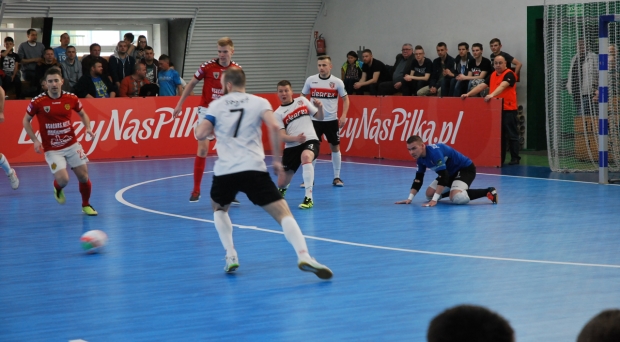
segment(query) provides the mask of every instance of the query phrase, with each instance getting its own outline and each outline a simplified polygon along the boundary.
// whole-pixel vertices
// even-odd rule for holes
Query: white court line
[[[383,250],[430,255],[489,260],[544,264],[593,267],[612,268],[620,268],[620,265],[583,263],[554,261],[528,259],[508,258],[471,255],[428,251],[390,247],[366,244],[345,241],[304,235],[308,239],[328,242],[345,245]],[[123,194],[130,189],[143,185],[159,181],[194,175],[192,174],[186,174],[161,178],[137,183],[123,188],[116,192],[115,197],[120,203],[135,209],[151,213],[178,218],[208,223],[214,223],[214,221],[206,219],[174,214],[155,210],[142,207],[129,202],[123,198]],[[243,229],[247,229],[275,234],[282,234],[284,232],[252,226],[233,224],[233,226]],[[207,173],[211,173],[214,171],[208,171]]]

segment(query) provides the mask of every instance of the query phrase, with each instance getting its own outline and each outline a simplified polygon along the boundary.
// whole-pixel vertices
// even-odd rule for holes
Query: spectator
[[[494,67],[495,71],[491,73],[489,78],[466,94],[462,94],[462,98],[477,94],[488,87],[490,93],[483,98],[488,101],[494,97],[503,99],[501,142],[501,162],[503,165],[506,155],[507,146],[510,150],[511,158],[509,165],[518,165],[521,158],[518,153],[519,151],[519,139],[517,115],[518,106],[517,105],[516,82],[516,76],[512,70],[507,68],[507,64],[503,56],[496,56],[494,63]]]
[[[609,309],[601,312],[590,320],[583,328],[577,338],[577,342],[616,342],[620,341],[620,310],[616,309]]]
[[[139,96],[141,87],[145,85],[150,83],[146,76],[146,65],[140,61],[136,66],[136,69],[133,75],[128,76],[123,79],[119,92],[119,97],[134,97]]]
[[[133,74],[134,72],[136,60],[132,57],[127,54],[128,45],[126,41],[120,41],[117,45],[118,52],[114,55],[110,56],[109,63],[109,69],[112,80],[115,84],[117,89],[120,88],[120,83],[125,77]]]
[[[147,46],[147,40],[145,36],[141,34],[138,38],[137,45],[134,51],[133,57],[138,61],[139,61],[145,57],[144,54],[145,49]]]
[[[159,93],[160,96],[174,96],[179,95],[183,93],[182,81],[177,71],[171,68],[170,67],[170,58],[164,54],[159,57],[159,69],[158,77],[160,90]]]
[[[568,92],[573,98],[577,115],[589,115],[593,113],[595,104],[592,100],[593,95],[598,87],[598,55],[587,50],[584,39],[579,39],[577,43],[577,54],[571,59],[566,88]]]
[[[411,82],[411,93],[420,96],[428,95],[429,89],[429,80],[432,73],[432,69],[433,65],[431,60],[425,57],[425,53],[423,47],[417,44],[414,51],[415,61],[411,65],[408,75],[405,75],[404,79],[409,82]]]
[[[126,54],[130,56],[134,57],[134,59],[138,60],[135,56],[136,52],[136,48],[133,44],[135,37],[133,34],[128,32],[124,35],[123,40],[123,41],[127,43],[127,47]],[[114,51],[114,55],[118,55],[119,49],[118,43],[117,46]]]
[[[70,37],[68,33],[63,33],[60,37],[60,41],[61,45],[60,46],[53,49],[56,60],[60,63],[61,63],[66,60],[66,50],[70,43]]]
[[[469,62],[467,75],[458,75],[456,80],[463,81],[469,81],[467,89],[468,92],[484,81],[484,80],[493,70],[492,65],[490,60],[482,56],[483,48],[482,44],[478,43],[474,43],[472,46],[473,60],[470,60]],[[486,95],[483,91],[482,96]]]
[[[21,79],[20,68],[21,58],[18,54],[14,52],[14,41],[12,37],[5,37],[4,42],[5,50],[2,51],[2,69],[6,76],[2,80],[2,87],[7,90],[13,87],[15,90],[16,99],[23,99],[21,87],[22,86]]]
[[[38,34],[36,30],[31,28],[27,32],[27,41],[20,44],[18,50],[18,54],[21,59],[21,70],[24,80],[30,82],[31,89],[29,92],[32,96],[40,86],[39,83],[40,78],[36,78],[36,68],[38,63],[42,61],[42,57],[45,49],[44,45],[38,42],[37,41]]]
[[[44,76],[40,81],[39,83],[40,85],[41,93],[46,92],[47,92],[48,88],[47,86],[47,82]]]
[[[514,331],[507,320],[498,314],[480,306],[466,305],[460,305],[446,310],[432,319],[427,332],[427,342],[515,342]]]
[[[144,57],[141,61],[145,63],[147,71],[146,76],[150,83],[154,84],[158,84],[159,61],[154,58],[154,51],[152,47],[146,46],[144,49]]]
[[[353,85],[353,86],[356,91],[357,95],[363,95],[366,90],[372,95],[377,95],[380,82],[388,81],[390,77],[386,77],[385,68],[385,64],[379,60],[373,58],[372,51],[369,49],[365,49],[362,54],[363,62],[361,79]]]
[[[358,60],[358,56],[356,52],[350,51],[347,55],[347,61],[343,65],[341,69],[341,79],[343,80],[347,94],[354,94],[355,92],[353,85],[360,80],[362,72],[362,63]]]
[[[91,66],[90,72],[82,76],[72,91],[80,98],[112,98],[116,97],[116,91],[112,82],[107,77],[103,76],[103,68],[101,62],[96,61]]]
[[[469,44],[464,42],[463,42],[458,45],[459,54],[458,57],[455,61],[456,77],[452,79],[450,84],[451,92],[451,96],[459,97],[468,91],[468,82],[464,80],[462,82],[459,77],[468,75],[469,71],[469,66],[470,62],[474,59],[469,52]]]
[[[492,66],[495,57],[500,55],[503,56],[507,63],[508,68],[512,69],[517,77],[517,81],[519,79],[520,71],[523,64],[515,58],[509,54],[501,51],[502,46],[499,38],[493,38],[490,42],[490,47],[493,53],[490,55],[490,59]],[[514,63],[514,69],[511,68]]]
[[[393,69],[392,80],[380,83],[379,88],[379,95],[392,95],[400,91],[405,96],[411,96],[411,82],[405,80],[404,76],[408,73],[411,68],[413,51],[413,46],[410,44],[404,44],[401,50],[401,54],[397,54]]]
[[[63,86],[66,90],[72,89],[78,81],[83,75],[82,70],[82,65],[80,61],[76,58],[76,48],[70,45],[66,49],[66,60],[61,63],[63,74],[64,83]]]
[[[431,95],[446,96],[450,96],[450,90],[449,88],[451,80],[455,75],[455,63],[454,59],[448,53],[447,45],[443,42],[439,42],[436,48],[438,57],[433,62],[433,72],[431,75],[429,92]]]
[[[82,75],[89,75],[92,65],[95,61],[102,64],[102,76],[107,78],[111,81],[109,70],[109,62],[104,58],[100,56],[101,52],[101,46],[96,43],[90,45],[90,54],[83,57],[81,62],[82,64]]]
[[[36,69],[36,77],[40,80],[45,78],[45,74],[48,69],[52,67],[56,67],[62,70],[61,66],[54,56],[54,49],[50,48],[45,48],[42,62],[38,63]],[[40,83],[37,88],[37,94],[41,93]]]

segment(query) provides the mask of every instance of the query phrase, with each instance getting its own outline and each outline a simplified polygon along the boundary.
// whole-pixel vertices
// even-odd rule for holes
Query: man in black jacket
[[[446,96],[450,96],[450,92],[449,88],[451,79],[455,77],[456,70],[455,69],[455,59],[446,53],[448,53],[447,45],[443,42],[437,44],[437,53],[438,57],[433,62],[433,72],[430,79],[430,90],[429,88],[430,95]]]
[[[116,89],[120,89],[120,83],[125,77],[133,74],[135,70],[135,66],[136,62],[135,58],[127,54],[128,48],[128,43],[125,41],[120,41],[117,46],[119,51],[114,55],[110,56],[109,63],[109,71],[113,81],[116,87]]]
[[[102,78],[103,68],[101,62],[96,61],[91,65],[90,73],[82,76],[73,88],[73,92],[80,98],[112,98],[116,97],[116,89],[109,79],[104,76]]]
[[[404,44],[402,47],[402,53],[397,55],[393,68],[392,80],[380,83],[379,88],[379,95],[392,95],[400,91],[405,96],[411,96],[411,82],[404,80],[404,77],[411,68],[412,57],[413,53],[413,46],[410,44]]]

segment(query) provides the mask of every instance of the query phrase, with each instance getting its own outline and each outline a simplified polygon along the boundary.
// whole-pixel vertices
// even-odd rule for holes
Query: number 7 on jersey
[[[240,112],[239,118],[236,125],[234,132],[233,137],[237,137],[238,132],[240,125],[242,119],[244,114],[244,110],[243,108],[239,108],[237,109],[230,109],[231,114],[232,113],[236,112]]]

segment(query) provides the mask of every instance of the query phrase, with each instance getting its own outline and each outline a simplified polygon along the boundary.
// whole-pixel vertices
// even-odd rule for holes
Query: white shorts
[[[56,150],[50,151],[45,152],[45,158],[53,174],[62,169],[66,169],[67,164],[72,168],[84,165],[89,161],[86,154],[83,149],[79,142],[60,150]]]

